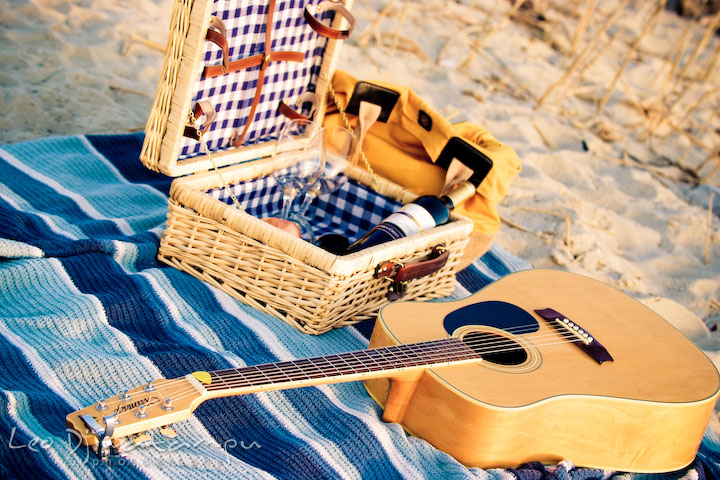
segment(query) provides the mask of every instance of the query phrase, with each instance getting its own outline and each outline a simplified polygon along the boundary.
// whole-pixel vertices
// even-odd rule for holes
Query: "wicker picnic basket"
[[[269,157],[280,126],[286,121],[278,112],[278,101],[297,107],[301,115],[310,114],[312,107],[296,100],[309,92],[316,94],[315,123],[321,123],[330,80],[341,42],[349,33],[349,11],[338,2],[310,0],[305,7],[292,0],[198,0],[176,0],[163,72],[149,119],[141,159],[147,167],[177,178],[171,186],[168,218],[159,249],[159,259],[217,287],[249,305],[277,317],[304,332],[314,334],[375,317],[381,306],[396,298],[425,300],[451,294],[457,268],[472,229],[472,222],[455,214],[449,223],[428,231],[339,257],[258,219],[277,207],[280,195],[270,175],[284,164]],[[349,179],[334,198],[319,199],[310,212],[316,225],[325,225],[326,231],[361,234],[415,195],[356,166],[346,172]],[[393,277],[403,266],[416,263],[435,265],[430,273],[406,280]],[[293,55],[275,50],[279,47],[303,49],[303,60],[282,61]],[[309,30],[303,22],[317,19],[322,28]]]

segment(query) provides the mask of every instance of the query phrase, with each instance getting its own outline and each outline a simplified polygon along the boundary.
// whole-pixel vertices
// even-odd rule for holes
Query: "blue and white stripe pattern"
[[[304,20],[303,13],[306,4],[318,5],[319,0],[277,0],[274,10],[271,51],[296,51],[305,53],[303,62],[270,61],[265,72],[265,83],[254,117],[243,144],[248,145],[274,138],[286,117],[277,114],[278,103],[283,99],[289,106],[294,106],[298,96],[307,91],[314,92],[328,39],[317,34]],[[258,84],[259,66],[210,78],[199,78],[194,88],[193,104],[200,100],[208,100],[214,106],[217,115],[211,127],[204,136],[210,150],[215,151],[227,148],[232,134],[243,130],[248,118]],[[215,0],[212,14],[225,22],[230,62],[265,53],[265,37],[267,17],[267,0]],[[211,42],[205,42],[204,64],[208,66],[221,65],[223,51]],[[205,152],[201,142],[183,137],[180,158],[188,158]],[[328,21],[333,12],[325,12],[321,17]]]
[[[613,477],[614,473],[574,468],[568,461],[551,468],[532,464],[516,470],[470,470],[424,441],[407,435],[399,425],[382,423],[380,410],[358,382],[218,399],[202,403],[190,420],[175,425],[180,437],[172,442],[153,434],[155,443],[147,448],[126,448],[126,456],[109,464],[99,462],[66,433],[65,416],[76,409],[158,377],[174,378],[196,370],[209,370],[365,348],[368,324],[336,330],[315,338],[305,335],[184,273],[156,262],[158,236],[166,215],[169,179],[145,170],[138,159],[142,141],[141,135],[52,138],[0,147],[0,438],[0,478],[115,478],[119,479],[268,478],[386,478],[577,479]],[[460,274],[455,296],[462,296],[509,272],[529,265],[494,247],[487,255]],[[616,478],[646,479],[719,478],[720,445],[717,438],[707,433],[695,464],[680,472],[657,476],[629,475]]]

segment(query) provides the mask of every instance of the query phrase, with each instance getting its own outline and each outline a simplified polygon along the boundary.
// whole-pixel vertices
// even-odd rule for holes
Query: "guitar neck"
[[[246,367],[204,372],[196,372],[185,377],[202,390],[206,398],[235,395],[351,381],[387,377],[416,370],[468,362],[477,362],[481,356],[457,338],[449,338],[440,340],[378,348],[316,357],[300,360],[277,362]]]

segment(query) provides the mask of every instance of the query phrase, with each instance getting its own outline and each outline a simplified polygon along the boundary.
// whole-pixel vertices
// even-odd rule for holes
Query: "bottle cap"
[[[447,199],[451,203],[447,206],[451,209],[453,209],[458,205],[474,195],[476,191],[476,187],[469,181],[464,181],[459,183],[455,188],[443,196],[443,199]]]

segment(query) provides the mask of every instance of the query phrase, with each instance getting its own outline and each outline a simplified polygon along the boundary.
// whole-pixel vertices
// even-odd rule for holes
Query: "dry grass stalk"
[[[430,59],[425,51],[413,40],[407,37],[400,35],[395,35],[397,38],[397,43],[393,46],[393,39],[389,38],[384,35],[388,32],[382,32],[381,36],[380,45],[401,51],[405,51],[414,54],[424,61],[429,61]]]
[[[565,230],[564,245],[569,246],[570,244],[570,219],[569,215],[565,212],[564,213]]]
[[[361,48],[364,48],[368,44],[370,37],[374,35],[381,20],[389,14],[395,4],[396,0],[389,0],[385,6],[379,13],[370,25],[366,29],[360,37],[358,43]]]
[[[536,97],[530,89],[506,66],[504,64],[501,60],[495,57],[492,53],[482,50],[478,52],[480,56],[494,64],[500,69],[505,76],[513,80],[515,87],[520,89],[525,97],[534,101]]]
[[[394,34],[392,38],[392,43],[389,61],[388,63],[392,63],[397,49],[400,33],[402,30],[402,25],[405,19],[407,12],[408,8],[409,0],[405,0],[401,8],[400,14],[397,20]]]
[[[703,184],[709,183],[710,179],[720,170],[720,148],[715,152],[712,153],[714,154],[710,156],[702,163],[706,164],[713,160],[715,161],[715,165],[710,172],[701,178],[700,183]]]
[[[646,22],[642,31],[632,44],[623,61],[606,92],[600,101],[597,108],[597,114],[601,113],[604,109],[620,77],[635,54],[643,38],[656,26],[659,19],[664,10],[666,0],[660,0],[658,5],[650,20]]]
[[[586,7],[582,15],[579,20],[571,42],[571,45],[568,53],[571,55],[575,53],[579,44],[586,32],[590,20],[595,10],[598,0],[590,0],[586,5]]]
[[[713,148],[703,143],[697,136],[692,134],[683,128],[670,117],[668,116],[665,120],[672,129],[677,132],[684,136],[697,147],[706,152],[712,152]]]
[[[690,40],[693,26],[698,19],[695,17],[692,22],[688,21],[676,47],[668,58],[668,61],[671,57],[673,60],[670,69],[665,79],[665,81],[659,90],[656,102],[657,105],[661,105],[665,103],[665,99],[671,86],[674,86],[674,79],[680,63]]]
[[[576,85],[580,84],[584,79],[585,72],[594,65],[597,60],[601,58],[618,37],[620,34],[620,30],[608,37],[604,44],[592,59],[585,63],[579,70],[571,82],[559,95],[556,102],[562,102],[567,95],[574,95],[577,89]],[[599,86],[592,86],[594,91],[602,87]]]
[[[710,193],[708,204],[708,211],[707,220],[708,218],[707,231],[705,240],[704,259],[705,265],[709,264],[710,247],[711,243],[712,231],[712,227],[713,211],[712,207],[715,194],[714,193]]]
[[[717,87],[711,90],[710,90],[701,96],[700,99],[690,106],[688,108],[684,114],[680,117],[679,124],[683,124],[687,120],[689,116],[693,113],[710,97],[715,94],[720,93],[720,87]],[[709,123],[705,123],[705,128],[709,127]]]
[[[118,92],[130,93],[135,95],[147,97],[151,96],[145,92],[140,91],[127,88],[113,85],[109,85],[110,90]]]
[[[511,227],[521,231],[524,232],[529,232],[529,230],[504,216],[499,217],[501,218],[502,223],[506,224]]]
[[[637,111],[640,115],[646,118],[647,116],[647,111],[643,106],[640,100],[637,96],[622,78],[620,80],[620,84],[624,92],[628,96],[628,101]]]
[[[528,207],[522,206],[517,208],[521,210],[529,211],[553,216],[558,217],[563,219],[565,229],[563,241],[566,246],[569,246],[570,242],[570,216],[564,211],[558,212],[553,210],[533,207]]]
[[[696,168],[695,171],[699,174],[700,170],[704,169],[709,163],[715,159],[720,159],[720,147],[717,147],[714,151],[707,156]],[[709,179],[709,175],[704,177],[701,183],[706,183],[705,179]],[[712,173],[716,173],[715,172],[717,168],[716,166]]]
[[[579,53],[563,75],[554,83],[550,85],[538,101],[536,105],[536,109],[541,107],[545,101],[555,89],[562,85],[575,71],[579,67],[581,62],[589,52],[595,45],[599,39],[608,29],[625,9],[631,0],[623,0],[620,6],[607,18],[605,22],[592,38],[585,46],[583,50]]]
[[[133,43],[139,43],[146,46],[150,48],[164,53],[166,49],[166,46],[160,44],[139,36],[131,32],[123,45],[121,53],[122,55],[126,55],[129,51],[130,47]]]
[[[463,69],[467,68],[474,58],[475,54],[480,51],[487,40],[495,33],[506,25],[512,16],[514,16],[525,1],[526,0],[514,0],[513,4],[500,21],[495,23],[489,31],[484,35],[477,38],[471,47],[467,57],[459,64],[458,69]]]
[[[705,81],[709,80],[713,72],[717,66],[720,61],[720,42],[718,42],[716,48],[705,72],[701,75],[700,80]]]
[[[555,146],[547,137],[537,124],[536,124],[533,120],[532,125],[540,137],[547,148],[551,150],[555,149]]]
[[[696,46],[693,52],[676,79],[676,83],[679,84],[683,80],[689,69],[697,59],[701,53],[705,48],[720,25],[720,9],[708,25],[701,39]],[[668,104],[667,109],[671,110],[690,88],[691,86],[697,79],[692,79],[690,83]],[[674,88],[671,92],[675,90]]]

